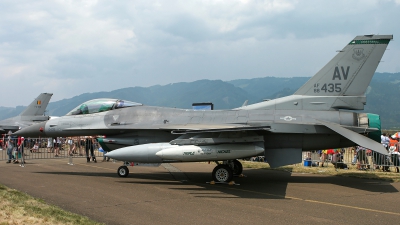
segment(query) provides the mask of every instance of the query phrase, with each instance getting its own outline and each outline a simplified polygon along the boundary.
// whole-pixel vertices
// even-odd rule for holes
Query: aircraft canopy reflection
[[[104,98],[100,99],[96,99],[90,100],[79,105],[68,113],[67,112],[66,116],[73,115],[90,114],[108,111],[121,108],[124,108],[136,106],[141,106],[144,104],[129,101],[116,99],[107,98]]]

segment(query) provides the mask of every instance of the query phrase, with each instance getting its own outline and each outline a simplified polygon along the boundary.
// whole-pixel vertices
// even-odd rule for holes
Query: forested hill
[[[210,102],[214,103],[215,109],[229,109],[240,107],[247,99],[249,104],[259,102],[265,99],[271,99],[291,95],[310,78],[308,77],[281,78],[271,77],[263,77],[265,78],[243,79],[229,81],[213,80],[201,80],[188,83],[184,82],[165,85],[158,85],[145,88],[141,87],[137,87],[125,88],[107,92],[85,93],[71,98],[49,103],[47,115],[56,116],[60,116],[64,115],[79,104],[85,101],[96,98],[115,98],[128,100],[142,103],[147,105],[182,108],[191,108],[192,103],[197,102]],[[400,106],[397,99],[400,94],[400,73],[376,73],[373,78],[367,92],[367,104],[364,111],[381,115],[382,127],[385,129],[393,129],[400,128]],[[0,119],[3,119],[18,115],[25,107],[19,106],[15,108],[0,107]]]
[[[381,119],[382,127],[386,129],[392,128],[400,130],[400,103],[399,99],[400,93],[400,73],[391,74],[389,73],[376,73],[372,80],[367,92],[367,104],[363,111],[373,113],[380,115]]]

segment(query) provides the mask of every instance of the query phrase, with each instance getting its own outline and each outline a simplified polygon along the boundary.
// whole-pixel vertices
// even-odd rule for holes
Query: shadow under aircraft
[[[249,177],[237,179],[241,185],[234,188],[228,188],[233,186],[217,185],[211,185],[204,182],[204,180],[209,180],[209,175],[201,172],[184,172],[185,180],[176,179],[173,174],[169,171],[153,173],[138,173],[132,174],[132,179],[126,180],[113,180],[117,183],[135,184],[168,185],[179,185],[170,189],[183,190],[189,190],[191,194],[200,198],[209,197],[224,198],[220,196],[213,196],[212,194],[204,193],[204,190],[209,190],[213,189],[218,190],[223,193],[242,198],[273,199],[289,199],[292,197],[287,195],[287,190],[288,184],[298,183],[299,184],[331,184],[374,193],[396,193],[399,191],[388,182],[379,180],[354,178],[335,176],[322,176],[318,175],[302,176],[294,176],[289,172],[276,170],[254,169],[246,169],[245,174]],[[67,176],[100,177],[109,178],[113,176],[107,172],[51,172],[34,172],[38,174],[49,174]]]

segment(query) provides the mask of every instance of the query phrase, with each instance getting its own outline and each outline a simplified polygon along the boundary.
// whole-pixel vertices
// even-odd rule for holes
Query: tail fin
[[[367,35],[363,36],[357,36],[326,65],[299,89],[295,93],[294,95],[318,96],[363,96],[372,78],[388,44],[393,37],[393,35]]]
[[[363,110],[366,103],[365,93],[370,82],[389,42],[393,39],[393,35],[366,35],[356,37],[327,64],[292,95],[276,99],[266,102],[262,102],[238,108],[236,109],[278,109],[293,110],[297,109],[308,110],[337,110],[342,109]]]
[[[53,94],[51,93],[41,93],[24,111],[19,115],[22,116],[42,116],[44,113],[51,98]]]

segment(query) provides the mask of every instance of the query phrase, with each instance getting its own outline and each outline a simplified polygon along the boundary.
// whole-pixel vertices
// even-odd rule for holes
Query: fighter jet
[[[51,93],[41,93],[26,109],[17,116],[0,121],[0,133],[14,132],[22,128],[27,127],[35,123],[49,120],[50,117],[44,115],[47,106],[53,94]]]
[[[164,162],[185,162],[216,161],[217,165],[212,173],[213,180],[220,182],[230,182],[234,174],[242,173],[242,166],[238,159],[264,154],[271,167],[275,167],[302,162],[302,151],[347,147],[357,144],[383,154],[388,153],[380,143],[380,117],[374,114],[353,112],[349,110],[363,110],[366,103],[365,92],[380,61],[393,35],[366,35],[355,37],[326,65],[299,89],[293,95],[249,105],[245,104],[241,107],[230,110],[208,110],[204,111],[148,106],[138,103],[114,99],[96,99],[83,103],[64,116],[20,130],[15,134],[27,136],[64,136],[87,135],[107,135],[97,140],[107,152],[106,156],[123,161],[124,165],[118,168],[118,175],[122,177],[128,176],[129,172],[127,165],[153,164],[158,165]]]

